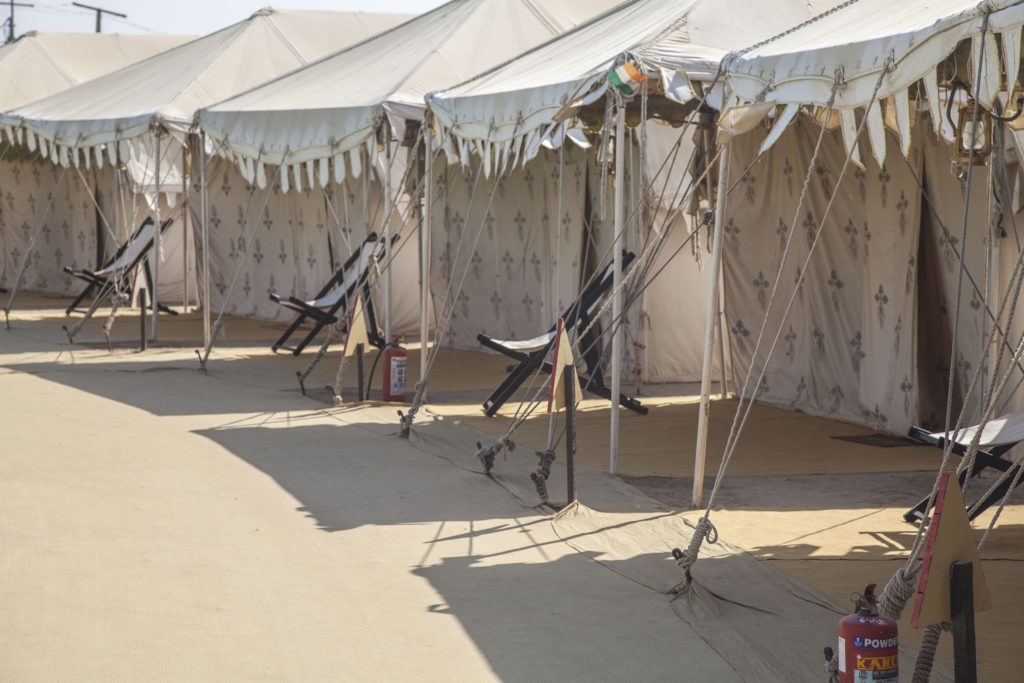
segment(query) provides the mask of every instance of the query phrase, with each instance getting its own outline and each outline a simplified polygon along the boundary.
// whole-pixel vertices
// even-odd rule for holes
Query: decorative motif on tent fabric
[[[281,261],[282,266],[285,265],[288,259],[288,256],[285,243],[283,237],[279,242],[279,253],[277,257]]]
[[[863,244],[865,262],[867,265],[870,255],[870,242],[872,238],[868,222],[864,220],[862,231],[864,243]]]
[[[883,163],[878,178],[881,184],[880,191],[880,202],[882,207],[886,209],[888,196],[887,187],[888,183],[891,179],[891,177],[887,170],[885,165]]]
[[[80,251],[84,252],[86,248],[86,236],[84,230],[80,230],[77,235]],[[37,266],[38,264],[38,258],[37,259]],[[38,251],[36,255],[38,256]]]
[[[900,198],[896,205],[899,215],[898,223],[901,236],[905,236],[908,225],[907,213],[906,213],[909,203],[902,189],[900,192]]]
[[[832,196],[832,183],[831,172],[829,168],[823,164],[819,163],[815,170],[816,175],[819,177],[823,194],[826,198]]]
[[[817,231],[818,224],[813,215],[812,212],[808,211],[805,219],[801,225],[805,228],[808,249],[810,249],[813,245]]]
[[[829,393],[831,401],[827,410],[828,414],[834,414],[838,413],[843,403],[845,395],[840,385],[836,384],[832,388]]]
[[[788,156],[784,160],[783,174],[785,178],[788,192],[790,198],[793,198],[794,194],[793,179],[793,173],[794,169]]]
[[[216,203],[209,206],[209,218],[208,220],[214,231],[219,231],[222,221],[222,220],[219,216]]]
[[[50,237],[51,229],[48,223],[43,226],[41,230],[43,234],[44,238],[44,243],[48,245],[50,242]]]
[[[767,379],[767,375],[761,375],[760,380],[758,385],[757,394],[760,396],[765,396],[770,394],[770,386]]]
[[[28,196],[27,201],[29,205],[31,213],[35,216],[37,213],[36,197],[31,193]]]
[[[823,360],[826,353],[826,337],[821,328],[816,326],[812,332],[812,338],[815,344],[814,349],[817,361]]]
[[[770,284],[764,276],[762,271],[758,271],[758,276],[752,283],[757,291],[757,298],[763,309],[767,309],[768,299],[768,288]]]
[[[535,302],[528,292],[526,292],[521,302],[523,304],[526,316],[529,321],[533,322],[534,304]]]
[[[268,280],[268,285],[266,291],[267,296],[277,292],[276,286],[276,282],[275,278],[274,273],[270,273]]]
[[[757,196],[755,184],[756,184],[756,177],[754,173],[747,173],[741,180],[741,182],[744,186],[744,195],[748,202],[752,204],[755,202]]]
[[[904,396],[904,416],[910,416],[911,401],[911,397],[914,387],[913,383],[910,382],[908,377],[905,375],[903,380],[899,387]]]
[[[843,281],[839,277],[836,270],[834,268],[831,272],[830,277],[827,283],[831,291],[831,296],[833,307],[836,312],[839,312],[840,308],[840,297],[839,293],[845,286]]]
[[[791,366],[795,360],[796,351],[795,342],[797,338],[797,335],[792,325],[790,325],[788,331],[785,336],[784,339],[787,345],[785,355],[788,360]]]
[[[797,292],[797,299],[801,305],[804,301],[803,292],[804,294],[804,284],[801,275],[801,268],[797,266],[793,282]]]
[[[858,183],[861,202],[862,204],[866,205],[867,201],[867,189],[865,181],[867,176],[865,171],[857,166],[854,172],[854,176]]]
[[[740,248],[741,246],[739,238],[741,231],[731,217],[726,223],[723,229],[725,234],[725,240],[728,247],[733,255],[738,257],[740,254]]]
[[[267,232],[271,231],[274,225],[274,222],[272,218],[269,214],[265,214],[263,219],[262,224]]]
[[[231,185],[229,181],[228,173],[225,170],[222,180],[222,184],[220,188],[226,198],[231,194]]]
[[[805,376],[801,375],[800,380],[794,391],[794,399],[790,405],[795,406],[806,400],[807,383],[806,382]]]
[[[506,277],[511,280],[513,276],[512,267],[516,262],[507,248],[504,254],[501,259],[501,263],[502,263],[505,269]]]
[[[789,228],[780,216],[776,230],[776,234],[779,239],[779,248],[780,254],[784,252]]]
[[[852,260],[856,260],[859,255],[857,240],[858,230],[850,218],[844,230],[848,237],[848,249]]]
[[[982,304],[978,296],[978,292],[972,289],[972,296],[969,305],[973,310],[978,311]]]
[[[740,351],[745,353],[747,349],[746,341],[750,336],[750,331],[746,328],[741,320],[737,320],[735,324],[730,329],[736,344]]]
[[[876,402],[874,411],[866,412],[865,415],[865,419],[866,423],[877,431],[885,431],[887,428],[888,418],[885,414],[881,412],[879,405]]]
[[[486,229],[486,233],[489,241],[494,241],[495,235],[494,229],[495,223],[495,218],[489,210],[484,218],[484,222]]]
[[[11,169],[11,174],[14,178],[15,184],[20,186],[20,180],[21,168],[19,164],[14,164]]]
[[[889,297],[884,293],[884,284],[879,284],[878,292],[875,294],[874,299],[878,305],[878,311],[877,315],[880,329],[884,329],[885,325],[885,308],[889,301]]]
[[[250,275],[247,271],[244,277],[244,283],[242,289],[246,298],[248,298],[252,290]]]
[[[317,260],[314,249],[311,243],[307,248],[307,257],[306,262],[310,269],[313,269],[317,262]]]
[[[517,209],[516,214],[513,218],[513,222],[515,223],[518,237],[520,241],[524,241],[524,232],[525,224],[527,221],[526,217],[522,214],[521,210]]]
[[[479,281],[481,278],[481,268],[483,263],[483,259],[478,252],[474,251],[471,260],[471,271],[473,278]]]
[[[861,331],[858,330],[852,339],[849,341],[851,365],[855,373],[859,375],[861,367],[861,362],[866,356],[862,349],[863,345],[863,339]]]

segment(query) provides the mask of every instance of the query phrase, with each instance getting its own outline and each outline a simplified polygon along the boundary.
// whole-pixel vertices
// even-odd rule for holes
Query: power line
[[[78,7],[94,11],[96,12],[96,24],[95,33],[101,33],[102,18],[103,14],[110,14],[110,15],[122,18],[127,18],[126,14],[121,13],[106,9],[76,2],[72,2],[71,5]]]
[[[27,3],[15,2],[15,0],[8,0],[9,12],[9,17],[6,23],[8,24],[8,32],[7,43],[14,41],[15,29],[15,22],[14,17],[15,7],[34,7],[34,4]]]

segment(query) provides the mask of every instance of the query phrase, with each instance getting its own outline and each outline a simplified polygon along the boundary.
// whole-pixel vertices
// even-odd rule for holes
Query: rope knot
[[[673,549],[672,554],[686,578],[680,589],[687,587],[692,582],[691,569],[697,558],[702,544],[706,539],[709,544],[714,544],[718,542],[719,536],[717,530],[707,517],[701,517],[698,521],[687,549],[683,551],[677,548]]]

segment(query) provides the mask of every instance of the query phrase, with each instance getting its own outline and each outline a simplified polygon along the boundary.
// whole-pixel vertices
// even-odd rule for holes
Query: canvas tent
[[[471,345],[480,327],[496,337],[530,336],[547,327],[576,293],[588,273],[611,255],[612,221],[610,175],[597,161],[601,153],[602,99],[611,87],[607,75],[626,52],[653,78],[651,118],[670,119],[675,109],[677,127],[694,106],[695,91],[713,80],[721,57],[729,50],[780,31],[808,17],[807,3],[723,3],[644,0],[625,3],[584,26],[478,78],[427,97],[438,123],[439,137],[452,139],[450,161],[482,165],[499,189],[498,203],[514,197],[523,215],[536,220],[532,239],[556,242],[559,224],[569,227],[562,236],[562,258],[548,257],[546,264],[563,268],[562,301],[544,306],[532,320],[526,300],[510,302],[500,311],[489,305],[490,290],[469,276],[463,315],[456,319],[451,334],[456,344]],[[693,321],[704,319],[707,278],[692,250],[672,261],[649,289],[640,306],[628,320],[622,378],[661,381],[695,380],[700,376],[703,329]],[[650,271],[660,270],[699,222],[678,209],[687,185],[694,134],[659,124],[639,125],[640,106],[634,101],[625,172],[625,247],[639,253],[647,239],[666,231],[665,247]],[[562,194],[562,222],[543,221],[545,216],[557,212],[557,197],[534,211],[533,178],[558,179],[560,163],[571,182]],[[534,256],[517,243],[514,223],[484,236],[480,252],[485,262],[508,254]],[[551,302],[553,283],[540,292],[527,278],[514,284],[527,290],[531,301]],[[650,183],[666,160],[674,170],[667,182]],[[733,18],[741,14],[751,20],[737,24]],[[587,194],[598,206],[585,208]],[[520,214],[506,210],[505,222]],[[645,200],[647,211],[634,210]],[[444,255],[443,247],[435,242],[435,251]],[[593,107],[600,108],[595,124]],[[491,210],[500,222],[503,213]]]
[[[1009,367],[1008,356],[1020,338],[1021,321],[1000,303],[1019,286],[1013,269],[1019,258],[1017,163],[1012,136],[985,113],[1014,102],[1019,65],[1024,3],[1008,0],[981,3],[956,0],[897,5],[876,0],[858,0],[773,40],[729,57],[724,74],[726,104],[720,124],[732,159],[730,181],[740,188],[729,197],[721,228],[726,306],[735,359],[735,379],[741,384],[752,367],[746,394],[772,404],[845,419],[902,434],[914,422],[943,426],[949,373],[954,375],[953,421],[964,404],[966,425],[978,422],[986,403],[983,397]],[[977,89],[982,123],[996,128],[994,151],[959,156],[950,140],[955,126],[968,126],[975,108],[965,98]],[[998,404],[998,415],[1022,407],[1018,368]],[[756,360],[750,362],[763,320],[766,334]],[[996,322],[1008,337],[986,341]],[[779,348],[766,362],[768,346],[776,334]],[[949,362],[955,330],[958,351],[951,369]],[[793,309],[784,321],[781,311],[790,299]],[[793,230],[791,252],[779,269]],[[969,116],[956,122],[961,107]],[[966,84],[957,93],[954,78]],[[775,304],[768,310],[778,280]],[[976,393],[966,396],[976,379]]]
[[[425,110],[424,95],[430,90],[456,83],[509,59],[569,29],[613,3],[609,2],[538,2],[534,0],[453,0],[377,37],[341,51],[292,74],[201,111],[199,119],[202,129],[245,176],[262,188],[277,176],[281,190],[341,187],[354,198],[365,197],[383,213],[361,220],[361,230],[403,231],[393,226],[403,219],[414,222],[408,202],[419,203],[416,187],[422,156],[417,136]],[[383,289],[387,290],[392,271],[396,280],[390,297],[382,291],[385,330],[394,334],[423,326],[427,311],[418,300],[416,240],[407,230],[391,267],[384,268]],[[267,282],[258,265],[250,265],[251,277]],[[376,177],[368,182],[362,169],[375,167]],[[392,135],[403,146],[393,152]],[[390,172],[386,171],[388,155],[394,157]],[[348,240],[356,243],[363,235],[357,232]]]
[[[0,96],[0,111],[8,111],[110,72],[191,40],[193,36],[53,33],[33,31],[0,48],[0,82],[6,84]],[[0,286],[11,288],[21,253],[25,252],[29,240],[22,226],[32,226],[38,202],[47,195],[43,188],[57,186],[57,172],[50,164],[5,146],[0,155],[0,185],[3,189],[0,206]],[[24,284],[31,288],[64,293],[67,286],[63,279],[53,277],[65,263],[43,264],[50,261],[58,248],[64,256],[72,254],[76,241],[69,228],[68,239],[59,245],[56,230],[51,236],[51,249],[38,251],[42,262],[28,273]],[[70,216],[80,201],[63,191],[53,211],[54,215]],[[95,253],[95,239],[93,235],[90,252],[82,248],[83,255]]]
[[[236,24],[143,61],[2,115],[0,123],[8,138],[68,169],[73,180],[77,168],[110,167],[119,161],[129,172],[120,185],[128,210],[122,213],[115,232],[123,238],[149,208],[140,205],[140,197],[147,196],[154,213],[168,212],[184,189],[183,169],[185,149],[194,159],[200,155],[188,144],[196,110],[312,62],[342,44],[362,40],[404,20],[407,16],[353,12],[281,11],[267,8]],[[189,240],[180,234],[166,237],[187,245]],[[157,270],[165,259],[155,259],[152,263]],[[161,295],[166,280],[161,272]],[[176,221],[183,230],[188,221]]]

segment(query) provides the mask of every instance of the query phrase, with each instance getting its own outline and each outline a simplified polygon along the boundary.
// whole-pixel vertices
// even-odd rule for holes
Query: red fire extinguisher
[[[843,617],[839,623],[838,649],[839,683],[852,683],[873,682],[896,683],[898,679],[898,629],[896,621],[878,614],[874,595],[875,583],[865,586],[864,594],[854,599],[855,613]]]
[[[386,346],[383,353],[382,393],[384,402],[405,402],[407,351],[399,345],[399,338],[396,338]]]

